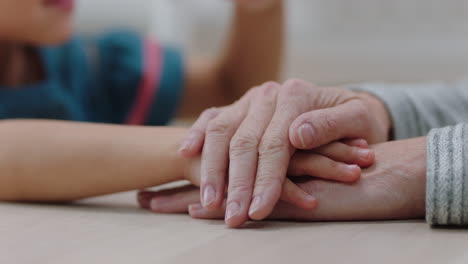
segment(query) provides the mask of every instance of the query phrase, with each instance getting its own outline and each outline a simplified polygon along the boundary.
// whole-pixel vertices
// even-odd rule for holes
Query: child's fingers
[[[317,202],[316,198],[303,190],[296,184],[289,179],[286,179],[283,185],[281,197],[281,200],[285,201],[300,208],[308,210],[313,209],[317,206]]]
[[[138,193],[138,201],[141,207],[145,208],[157,213],[188,213],[188,206],[191,204],[200,202],[199,195],[199,188],[192,186],[188,187],[184,187],[178,188],[172,190],[156,192],[146,191]]]
[[[369,144],[368,144],[367,140],[363,139],[344,139],[346,140],[342,140],[341,142],[349,146],[352,146],[367,149],[369,148]]]
[[[188,213],[188,205],[199,202],[199,190],[197,189],[192,191],[182,192],[168,196],[158,196],[151,199],[150,206],[151,211],[158,213],[172,213],[170,214],[179,213]]]
[[[194,156],[200,154],[203,147],[205,136],[206,131],[208,126],[208,123],[219,115],[223,108],[211,108],[204,111],[190,129],[183,142],[178,152],[183,156],[189,158]]]
[[[370,166],[374,163],[375,157],[374,151],[370,149],[352,146],[339,142],[335,142],[313,150],[313,153],[319,154],[337,162],[340,162],[348,164],[355,164],[361,167],[366,167]]]
[[[323,155],[306,152],[297,152],[291,160],[290,165],[287,173],[292,176],[303,176],[305,175],[312,176],[324,179],[333,180],[343,182],[355,182],[360,178],[361,172],[361,168],[356,165],[350,165],[335,161]]]
[[[212,211],[206,210],[200,203],[196,203],[189,206],[189,210],[188,210],[191,217],[197,219],[217,219],[221,220],[224,219],[225,215],[226,207],[226,202],[224,202],[222,207],[216,210]]]
[[[153,192],[145,191],[139,191],[137,195],[137,200],[140,207],[144,209],[150,209],[150,203],[151,199],[154,195]]]

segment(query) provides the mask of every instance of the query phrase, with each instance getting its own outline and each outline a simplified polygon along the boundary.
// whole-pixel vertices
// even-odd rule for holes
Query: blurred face
[[[19,42],[36,45],[59,44],[66,41],[70,37],[72,30],[72,14],[74,6],[74,0],[0,0],[0,41]]]

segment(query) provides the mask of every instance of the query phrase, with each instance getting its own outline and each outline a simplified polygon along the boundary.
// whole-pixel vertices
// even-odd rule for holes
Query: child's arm
[[[255,2],[265,2],[266,6],[257,8],[249,8],[250,4],[246,1],[237,0],[233,25],[227,46],[222,56],[215,61],[197,60],[189,60],[187,64],[187,72],[185,93],[179,116],[184,117],[190,117],[197,116],[203,110],[214,105],[226,105],[241,97],[248,89],[267,81],[278,80],[283,50],[284,29],[283,24],[283,0],[263,0]]]
[[[184,162],[177,154],[177,149],[185,133],[185,129],[173,128],[149,127],[132,127],[51,121],[18,120],[18,121],[0,121],[0,200],[19,201],[68,201],[93,196],[129,190],[140,189],[178,180],[183,178]]]

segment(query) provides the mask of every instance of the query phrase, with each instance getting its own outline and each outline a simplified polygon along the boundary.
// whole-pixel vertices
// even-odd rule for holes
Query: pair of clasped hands
[[[229,227],[239,227],[249,219],[261,220],[271,216],[277,206],[294,206],[303,210],[312,211],[322,202],[307,187],[307,183],[298,183],[297,180],[313,182],[319,179],[350,185],[360,180],[361,169],[371,166],[375,159],[374,150],[370,149],[368,143],[384,142],[388,139],[390,119],[384,104],[372,95],[339,88],[329,88],[319,87],[301,80],[290,80],[282,84],[270,82],[254,88],[233,104],[225,107],[206,110],[193,125],[181,147],[180,153],[191,164],[185,178],[201,188],[190,187],[156,193],[148,192],[141,192],[138,199],[143,208],[151,208],[154,212],[171,213],[188,212],[195,218],[224,218]],[[295,218],[292,210],[290,214],[278,218]]]
[[[190,181],[193,185],[159,192],[142,191],[137,195],[140,206],[158,213],[189,213],[194,219],[224,219],[229,227],[239,227],[248,220],[277,219],[319,221],[400,219],[421,218],[425,213],[424,205],[426,161],[425,138],[419,138],[388,142],[392,124],[389,112],[382,101],[370,94],[338,88],[319,87],[301,80],[290,80],[282,84],[270,82],[254,88],[233,104],[225,107],[206,110],[190,129],[180,149],[180,154],[184,159],[184,175],[178,178]],[[235,0],[239,7],[257,11],[266,10],[281,0]]]

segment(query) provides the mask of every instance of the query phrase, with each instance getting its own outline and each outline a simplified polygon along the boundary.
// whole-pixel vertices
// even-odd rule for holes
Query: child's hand
[[[335,142],[311,151],[297,152],[291,160],[288,174],[290,177],[303,176],[310,176],[343,182],[353,182],[359,179],[361,172],[360,166],[366,167],[372,164],[374,160],[374,155],[373,151],[368,149],[367,141],[360,139],[341,142]],[[149,192],[140,192],[138,201],[143,208],[147,208],[159,213],[183,213],[188,211],[186,196],[181,196],[181,200],[176,203],[172,202],[175,197],[171,197],[171,192],[165,191],[157,193]],[[312,209],[316,207],[317,203],[316,199],[301,189],[297,190],[293,182],[287,179],[283,186],[281,199],[290,203],[303,205],[302,209]],[[198,187],[200,184],[200,157],[187,160],[187,167],[184,179],[188,180]],[[229,226],[236,227],[241,225],[248,220],[247,215],[243,215],[239,213],[239,208],[230,206],[227,211],[225,219]],[[299,202],[297,201],[307,201],[307,203]],[[195,202],[199,203],[199,199]]]

